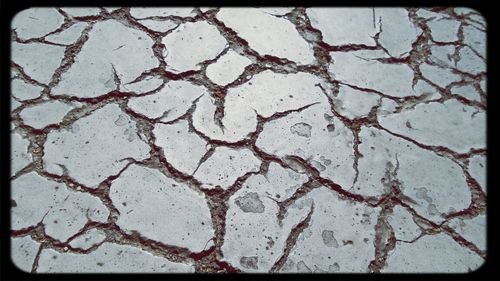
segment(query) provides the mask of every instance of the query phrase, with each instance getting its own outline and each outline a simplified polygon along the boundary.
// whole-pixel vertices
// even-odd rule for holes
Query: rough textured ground
[[[23,271],[36,272],[466,272],[480,267],[486,256],[485,220],[486,212],[486,23],[480,14],[470,9],[334,8],[33,8],[18,13],[12,22],[11,127],[11,172],[12,260]]]

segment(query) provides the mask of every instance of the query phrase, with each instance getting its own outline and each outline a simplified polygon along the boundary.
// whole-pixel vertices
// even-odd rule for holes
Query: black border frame
[[[65,280],[69,279],[86,280],[121,280],[128,279],[151,280],[180,279],[191,278],[196,279],[205,278],[237,279],[248,280],[260,278],[273,278],[285,280],[292,278],[304,279],[341,280],[365,280],[369,279],[400,280],[442,279],[453,280],[491,280],[500,279],[500,275],[495,265],[498,257],[498,250],[497,233],[495,227],[495,220],[497,212],[497,206],[493,201],[498,192],[492,183],[496,178],[493,173],[493,161],[496,157],[494,124],[494,116],[497,112],[496,91],[496,67],[498,56],[493,48],[497,45],[493,42],[494,37],[499,34],[497,25],[499,16],[494,4],[481,6],[475,1],[452,1],[448,0],[422,1],[406,1],[402,2],[390,1],[363,1],[336,3],[332,1],[327,5],[318,1],[308,1],[304,3],[293,1],[256,1],[234,5],[214,2],[186,1],[175,3],[168,1],[109,1],[75,1],[67,2],[52,0],[39,1],[29,0],[12,3],[0,2],[1,37],[0,50],[1,59],[0,72],[2,91],[1,130],[4,135],[0,140],[6,165],[1,169],[2,179],[7,182],[0,190],[0,212],[1,216],[0,247],[1,252],[0,273],[0,280]],[[116,274],[102,274],[98,273],[78,274],[28,274],[16,268],[10,257],[10,159],[10,128],[10,96],[6,94],[10,92],[10,24],[11,20],[17,12],[30,7],[83,6],[211,6],[241,6],[257,5],[264,6],[336,6],[353,7],[358,6],[365,7],[369,6],[384,7],[468,7],[476,10],[481,13],[487,22],[487,91],[488,95],[487,114],[487,182],[488,189],[487,206],[487,258],[485,263],[478,269],[470,273],[460,274],[439,274],[435,273],[417,274],[289,274],[134,274],[130,273]],[[494,1],[483,1],[483,4],[489,4]]]

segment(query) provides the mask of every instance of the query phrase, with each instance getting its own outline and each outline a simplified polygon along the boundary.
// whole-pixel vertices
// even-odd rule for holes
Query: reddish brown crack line
[[[469,206],[465,209],[460,211],[447,214],[445,217],[447,221],[454,218],[458,217],[465,218],[472,218],[486,212],[486,194],[482,190],[478,183],[470,174],[464,167],[463,170],[467,183],[471,190],[471,202]]]
[[[421,216],[411,207],[405,202],[415,203],[401,192],[400,188],[401,184],[397,178],[397,172],[399,168],[399,162],[396,155],[396,159],[397,165],[391,173],[392,164],[388,162],[385,177],[381,180],[387,191],[381,201],[375,205],[382,207],[382,209],[375,227],[376,232],[375,245],[375,259],[369,263],[369,272],[379,272],[386,264],[388,253],[396,247],[396,241],[401,241],[396,238],[391,226],[387,220],[387,216],[391,215],[394,206],[399,205],[407,209],[421,230],[421,234],[411,241],[402,241],[406,243],[413,243],[425,235],[434,235],[442,232],[450,236],[460,245],[465,247],[474,252],[485,259],[486,254],[471,242],[465,239],[454,230],[446,225],[448,219],[439,224],[433,222]]]
[[[228,199],[235,193],[243,187],[243,184],[249,177],[267,172],[268,164],[263,162],[258,172],[247,172],[242,176],[238,177],[234,183],[229,187],[225,190],[217,187],[213,188],[207,189],[202,188],[202,191],[207,195],[210,208],[211,212],[212,221],[215,227],[216,232],[215,235],[215,243],[216,253],[219,258],[223,256],[221,249],[224,242],[226,219],[227,212],[228,208]]]
[[[472,155],[484,153],[487,150],[484,148],[470,148],[469,152],[463,153],[458,153],[446,147],[442,146],[426,145],[414,140],[411,138],[401,134],[395,133],[383,127],[377,123],[374,127],[378,128],[377,129],[385,131],[391,135],[405,140],[412,143],[421,148],[433,152],[439,156],[445,156],[453,160],[462,161],[465,159],[470,158]]]
[[[323,186],[336,192],[341,200],[346,200],[353,201],[365,204],[368,206],[375,207],[381,204],[377,203],[375,198],[371,197],[367,197],[347,191],[343,187],[329,179],[321,177],[319,171],[304,159],[297,156],[286,156],[284,160],[286,164],[281,164],[285,167],[294,169],[290,166],[299,166],[301,171],[305,171],[309,177],[308,181],[295,191],[293,195],[286,199],[278,203],[279,210],[278,213],[278,222],[281,223],[287,212],[288,207],[294,203],[298,199],[304,196],[314,189],[320,186]]]
[[[11,40],[16,42],[25,44],[32,43],[41,43],[58,46],[67,46],[63,44],[54,43],[46,40],[46,37],[51,35],[56,34],[72,26],[75,22],[70,19],[71,18],[65,17],[64,21],[61,25],[61,26],[54,30],[40,37],[35,38],[25,39],[20,38],[15,30],[11,30]]]
[[[38,249],[34,260],[32,266],[31,273],[36,273],[37,271],[38,266],[41,253],[43,249],[43,244],[41,244]]]
[[[83,29],[82,34],[76,42],[68,46],[65,51],[63,60],[62,60],[60,65],[55,71],[48,85],[51,88],[58,84],[61,78],[62,74],[68,70],[72,66],[75,61],[76,56],[81,50],[85,43],[88,39],[88,33],[94,28],[92,23]],[[50,91],[44,93],[50,95]]]
[[[133,231],[127,233],[121,229],[113,222],[108,222],[104,223],[88,220],[83,228],[69,238],[66,242],[62,242],[51,237],[45,233],[45,229],[43,223],[38,224],[37,226],[28,230],[12,231],[12,237],[16,237],[28,235],[34,240],[40,242],[44,248],[48,248],[53,249],[59,252],[70,252],[80,254],[87,254],[96,250],[102,244],[106,242],[136,246],[156,255],[162,256],[169,260],[176,262],[182,262],[192,260],[192,256],[197,254],[202,255],[205,253],[191,253],[188,249],[164,244],[141,236],[138,232]],[[97,243],[86,249],[72,247],[70,243],[73,239],[81,235],[91,229],[98,229],[106,232],[106,238],[101,242]]]
[[[480,249],[473,243],[469,241],[462,236],[458,234],[455,230],[445,225],[441,226],[441,230],[450,236],[460,245],[467,248],[481,257],[481,258],[486,259],[486,251],[484,251]]]
[[[343,116],[336,111],[334,101],[331,94],[328,93],[321,85],[317,85],[323,92],[328,99],[332,113],[344,123],[352,131],[355,138],[354,146],[355,160],[356,167],[359,157],[359,151],[357,151],[357,146],[359,143],[359,131],[362,126],[374,127],[380,130],[383,130],[396,137],[401,138],[414,144],[422,148],[433,152],[440,156],[444,156],[461,161],[468,158],[472,155],[485,152],[485,148],[471,148],[469,152],[465,153],[458,153],[446,147],[422,144],[408,137],[391,131],[381,126],[377,119],[377,111],[379,106],[373,107],[367,117],[359,118],[351,120]],[[359,87],[348,85],[359,90],[365,91],[368,89],[363,89]],[[413,101],[415,98],[411,97]],[[416,100],[420,100],[416,98]]]
[[[393,211],[394,206],[403,199],[405,198],[400,189],[400,183],[397,178],[397,174],[399,169],[399,161],[396,154],[395,158],[396,160],[396,166],[392,172],[393,165],[391,162],[387,162],[386,166],[385,177],[381,179],[381,182],[384,186],[386,190],[386,195],[389,200],[382,200],[378,205],[381,209],[375,228],[375,239],[374,244],[375,248],[374,259],[370,263],[368,267],[369,272],[379,272],[385,266],[389,252],[396,247],[396,237],[391,225],[387,219]]]
[[[311,208],[306,218],[300,222],[294,227],[291,230],[286,240],[285,244],[285,248],[282,255],[278,259],[271,268],[269,272],[273,273],[274,272],[278,272],[284,265],[299,236],[309,225],[312,215],[314,211],[314,203],[312,203]]]
[[[209,145],[217,147],[218,146],[226,146],[232,148],[242,148],[247,147],[253,150],[255,154],[259,157],[260,153],[255,149],[255,143],[259,135],[262,131],[265,124],[272,121],[285,117],[290,114],[302,111],[314,105],[318,104],[317,102],[310,104],[297,108],[275,113],[268,117],[264,117],[254,110],[257,118],[257,125],[255,130],[251,132],[243,139],[238,141],[232,142],[225,141],[211,138],[200,131],[194,126],[193,122],[193,118],[192,114],[196,108],[197,99],[183,118],[188,120],[189,128],[190,131],[194,132],[208,143]]]
[[[355,118],[354,120],[350,120],[338,113],[335,109],[335,103],[331,95],[329,95],[325,89],[320,84],[316,84],[322,91],[327,98],[330,106],[331,110],[335,117],[339,118],[341,122],[349,128],[353,134],[354,141],[353,144],[353,149],[354,157],[353,168],[355,171],[355,175],[351,189],[355,185],[358,179],[359,175],[359,168],[358,170],[359,158],[363,156],[359,151],[359,145],[361,142],[359,136],[360,131],[362,125],[369,125],[374,123],[376,119],[376,111],[379,107],[373,107],[369,114],[367,118]],[[328,116],[325,112],[325,118],[329,121],[333,120],[333,117]]]
[[[22,66],[21,66],[17,64],[13,61],[11,61],[11,68],[12,72],[14,70],[18,72],[19,74],[15,76],[15,78],[19,78],[24,81],[28,83],[33,85],[38,86],[45,88],[49,87],[48,86],[44,84],[39,82],[32,78],[27,74],[25,72]]]
[[[205,154],[201,157],[195,169],[192,173],[193,174],[195,174],[197,170],[198,170],[201,165],[202,164],[212,156],[215,151],[216,147],[217,146],[213,146],[208,150],[207,150]]]
[[[217,188],[209,190],[205,189],[201,189],[201,183],[190,175],[185,174],[179,171],[172,166],[165,157],[160,147],[155,144],[155,138],[151,131],[152,124],[150,127],[147,134],[151,148],[152,159],[156,159],[171,177],[181,181],[186,182],[191,186],[200,191],[206,194],[211,214],[212,221],[215,231],[215,247],[207,250],[204,254],[191,256],[195,261],[195,265],[196,269],[208,272],[218,272],[222,271],[235,272],[237,270],[225,262],[220,261],[222,255],[220,248],[223,242],[223,238],[225,231],[225,215],[227,211],[227,198],[241,186],[242,182],[252,175],[258,173],[254,172],[248,173],[236,180],[232,187],[225,193]],[[194,110],[196,105],[196,101],[192,107],[183,118],[187,118]],[[141,121],[138,117],[137,121]]]
[[[279,209],[277,217],[278,219],[279,225],[282,226],[282,222],[287,212],[289,206],[291,205],[300,198],[307,194],[308,193],[313,189],[319,186],[315,180],[311,179],[309,179],[309,180],[296,190],[293,195],[286,199],[282,201],[278,201],[277,204]]]
[[[414,221],[422,230],[422,234],[416,238],[411,241],[407,241],[406,243],[413,243],[423,236],[426,235],[432,235],[437,234],[442,232],[448,235],[454,239],[458,244],[465,247],[474,252],[483,258],[486,258],[486,253],[480,249],[471,242],[466,239],[451,228],[446,226],[447,219],[439,224],[432,221],[417,213],[409,204],[404,202],[400,199],[396,198],[389,198],[394,201],[399,205],[405,208],[412,216]]]

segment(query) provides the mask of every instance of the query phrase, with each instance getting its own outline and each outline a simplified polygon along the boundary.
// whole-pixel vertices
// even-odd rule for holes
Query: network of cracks
[[[161,8],[33,8],[19,12],[11,22],[11,248],[13,264],[27,272],[465,272],[480,268],[486,257],[486,22],[478,12],[465,8]]]

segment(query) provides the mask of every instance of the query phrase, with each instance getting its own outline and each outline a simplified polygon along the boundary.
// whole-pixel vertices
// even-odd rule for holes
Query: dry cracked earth
[[[485,217],[486,213],[486,22],[478,12],[465,8],[167,8],[33,8],[17,13],[11,25],[11,246],[13,263],[26,272],[361,272],[467,272],[481,267],[486,257]]]

